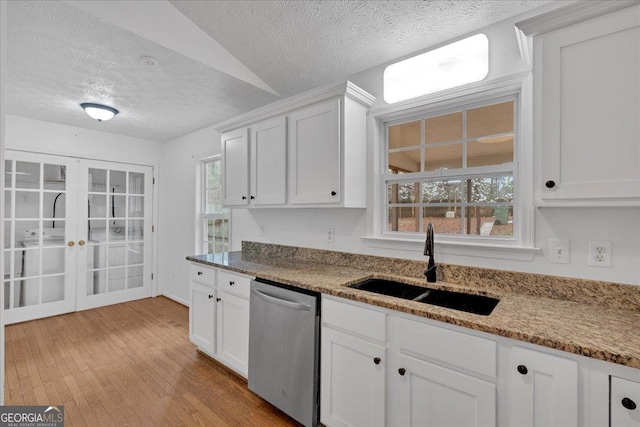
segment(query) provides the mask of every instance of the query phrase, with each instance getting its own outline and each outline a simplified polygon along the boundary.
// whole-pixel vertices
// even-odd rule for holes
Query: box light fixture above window
[[[90,117],[97,120],[98,122],[105,121],[112,119],[115,115],[119,113],[117,109],[107,106],[99,104],[93,103],[81,103],[80,105]]]
[[[383,77],[384,98],[386,102],[390,104],[483,80],[488,75],[489,59],[489,45],[487,36],[483,34],[478,34],[391,65],[385,69]]]

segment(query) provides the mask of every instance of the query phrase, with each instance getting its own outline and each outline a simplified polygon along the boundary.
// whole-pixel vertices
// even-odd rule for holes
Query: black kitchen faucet
[[[426,277],[427,282],[436,282],[436,268],[434,260],[434,235],[433,226],[430,222],[427,226],[426,239],[424,253],[425,256],[429,256],[428,266],[424,273]]]

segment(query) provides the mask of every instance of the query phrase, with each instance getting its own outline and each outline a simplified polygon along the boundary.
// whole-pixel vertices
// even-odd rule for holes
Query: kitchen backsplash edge
[[[439,263],[438,268],[438,281],[490,290],[563,300],[618,309],[640,311],[640,286],[565,277],[447,264]],[[242,241],[242,253],[310,262],[336,265],[374,272],[417,278],[424,278],[425,261],[411,260],[318,249],[254,242]]]

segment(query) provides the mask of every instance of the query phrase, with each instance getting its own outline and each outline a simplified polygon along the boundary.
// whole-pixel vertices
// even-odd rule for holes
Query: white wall
[[[12,149],[111,161],[140,164],[154,166],[159,164],[162,157],[163,149],[162,143],[150,140],[136,138],[109,133],[108,122],[104,122],[105,126],[105,132],[91,130],[65,125],[41,121],[23,117],[7,115],[6,149]],[[91,120],[87,115],[87,120]]]
[[[5,87],[6,65],[6,19],[7,3],[4,1],[0,1],[0,155],[0,176],[4,177],[5,173],[4,168],[5,124]],[[0,292],[0,405],[4,405],[4,308],[4,292]],[[4,224],[4,194],[0,199],[0,224]],[[4,255],[0,259],[0,277],[4,277]],[[4,242],[4,225],[0,229],[0,242]],[[0,191],[4,192],[3,188],[4,184],[3,177],[0,181]]]
[[[547,208],[537,209],[534,214],[535,237],[534,245],[541,249],[531,261],[521,261],[487,258],[485,252],[477,250],[474,256],[467,256],[444,254],[436,248],[436,261],[457,264],[624,283],[640,285],[640,208]],[[368,234],[366,210],[360,209],[352,210],[330,209],[291,209],[247,210],[235,209],[232,215],[232,248],[238,251],[241,240],[247,240],[414,259],[424,259],[421,245],[392,245],[361,239]],[[482,30],[489,37],[491,53],[489,80],[529,70],[531,66],[521,59],[513,23],[525,17],[502,22]],[[587,267],[587,240],[608,240],[613,242],[613,268]],[[353,76],[348,79],[377,97],[374,107],[386,105],[382,96],[382,74],[387,63]],[[567,239],[571,241],[571,259],[569,264],[553,264],[548,261],[548,241],[552,238]],[[335,228],[335,243],[326,243],[327,227]],[[265,228],[264,238],[259,236],[260,224]],[[370,175],[369,182],[376,178]]]
[[[163,164],[160,175],[160,200],[158,234],[159,240],[158,292],[186,304],[188,303],[188,264],[185,257],[196,253],[196,199],[198,176],[196,169],[201,158],[220,153],[220,136],[213,128],[209,127],[180,138],[164,143]]]

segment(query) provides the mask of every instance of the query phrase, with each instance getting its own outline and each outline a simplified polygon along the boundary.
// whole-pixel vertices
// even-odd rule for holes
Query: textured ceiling
[[[270,1],[193,1],[170,0],[172,4],[252,70],[259,70],[260,77],[281,96],[289,96],[330,82],[344,80],[350,75],[437,44],[546,3],[540,1],[488,0],[460,1],[449,0],[407,1],[307,1],[290,0]]]
[[[279,99],[277,95],[248,83],[245,76],[234,77],[215,67],[215,57],[198,61],[191,52],[163,43],[141,31],[92,14],[67,2],[53,1],[10,1],[8,5],[8,35],[6,104],[7,113],[26,117],[159,141],[166,141],[229,118]],[[169,2],[196,26],[200,35],[189,40],[193,44],[218,44],[281,96],[289,96],[324,84],[346,80],[350,75],[420,50],[541,5],[547,1],[221,1],[174,1]],[[78,106],[82,101],[103,103],[119,109],[121,114],[109,122],[97,123],[88,118]],[[120,1],[105,2],[127,14],[135,6],[168,10],[165,0],[138,2]],[[155,20],[153,13],[139,15],[141,30]],[[160,63],[155,66],[148,66],[140,56],[154,56]]]
[[[270,93],[99,19],[65,3],[54,1],[27,1],[23,2],[8,2],[7,73],[6,97],[7,113],[16,115],[158,141],[166,141],[266,104],[280,98]],[[97,102],[117,108],[121,113],[110,121],[99,123],[90,119],[78,105],[83,102]],[[159,65],[151,67],[139,58],[144,55],[157,58]]]

